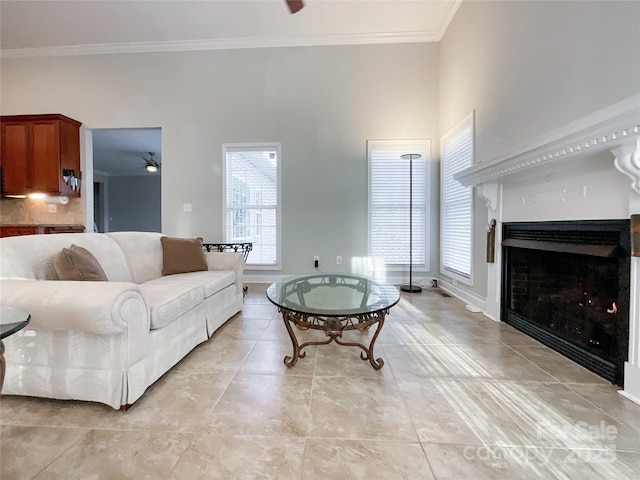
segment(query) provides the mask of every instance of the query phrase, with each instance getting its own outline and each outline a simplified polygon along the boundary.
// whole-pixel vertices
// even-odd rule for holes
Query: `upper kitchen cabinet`
[[[80,143],[79,132],[80,122],[59,114],[47,114],[45,115],[32,115],[0,116],[1,136],[0,164],[2,171],[2,195],[25,195],[35,193],[42,193],[52,195],[80,196],[79,178],[80,174]]]

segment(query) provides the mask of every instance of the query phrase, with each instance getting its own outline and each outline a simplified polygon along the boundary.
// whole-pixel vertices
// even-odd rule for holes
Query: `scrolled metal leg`
[[[368,349],[365,356],[361,353],[361,360],[368,360],[374,369],[379,370],[384,366],[384,362],[382,358],[374,359],[374,355],[373,352],[375,343],[384,323],[386,312],[380,312],[380,317],[378,321],[378,325],[376,331],[373,336]]]
[[[298,358],[302,358],[306,357],[306,352],[301,351],[299,346],[298,341],[293,330],[291,326],[291,321],[289,317],[290,313],[285,310],[281,310],[282,316],[289,335],[292,342],[293,350],[293,356],[284,356],[284,364],[290,368],[294,366],[297,362]]]
[[[335,338],[336,343],[346,346],[353,346],[361,348],[362,350],[360,357],[364,361],[368,360],[373,368],[377,370],[381,369],[384,365],[384,362],[382,358],[374,359],[373,349],[378,335],[382,328],[384,322],[385,314],[386,313],[382,312],[379,315],[378,325],[376,331],[373,336],[368,348],[364,344],[353,342],[343,342],[337,338]]]

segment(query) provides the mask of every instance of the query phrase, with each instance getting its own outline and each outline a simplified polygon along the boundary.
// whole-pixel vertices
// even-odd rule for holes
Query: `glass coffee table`
[[[362,360],[368,360],[373,368],[378,370],[385,364],[381,358],[374,359],[373,349],[389,309],[399,301],[400,293],[396,287],[364,276],[342,273],[321,273],[290,277],[272,284],[268,289],[266,295],[271,302],[276,305],[282,316],[293,345],[293,355],[284,357],[284,362],[287,367],[293,367],[298,359],[307,356],[303,349],[310,345],[325,345],[333,341],[341,345],[358,347],[362,349],[360,356]],[[346,342],[342,340],[343,332],[352,330],[363,331],[368,330],[374,323],[378,325],[368,347],[359,342]],[[299,344],[292,325],[302,330],[312,329],[324,331],[328,339]]]
[[[2,340],[8,336],[13,334],[24,328],[30,322],[30,315],[24,311],[16,308],[4,306],[0,306],[0,389],[1,391],[4,381],[6,364],[5,363],[4,353],[5,349]]]

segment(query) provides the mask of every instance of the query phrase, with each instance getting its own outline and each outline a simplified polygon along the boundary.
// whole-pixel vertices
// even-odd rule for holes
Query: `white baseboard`
[[[461,300],[469,305],[468,311],[479,310],[482,314],[492,319],[492,317],[486,313],[486,300],[472,293],[462,289],[455,285],[438,279],[438,284],[439,288]]]
[[[249,273],[245,272],[243,278],[244,283],[256,283],[269,284],[280,281],[292,275],[284,274]],[[394,285],[399,285],[408,283],[408,276],[405,274],[391,274],[383,278],[379,278],[380,281]],[[430,287],[434,278],[421,275],[417,275],[413,274],[413,284],[426,288]],[[334,273],[332,272],[318,272],[317,273]],[[316,272],[305,272],[306,273],[311,274]],[[350,272],[341,272],[345,274]]]

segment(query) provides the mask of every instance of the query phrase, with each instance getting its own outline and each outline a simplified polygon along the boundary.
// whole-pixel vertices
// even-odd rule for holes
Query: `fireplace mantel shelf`
[[[544,139],[518,151],[474,165],[456,174],[454,178],[466,187],[498,182],[500,178],[529,169],[536,168],[547,164],[596,152],[615,149],[627,145],[636,145],[640,140],[640,94],[598,111],[549,134]],[[627,175],[640,175],[640,170],[637,174],[626,171]]]

